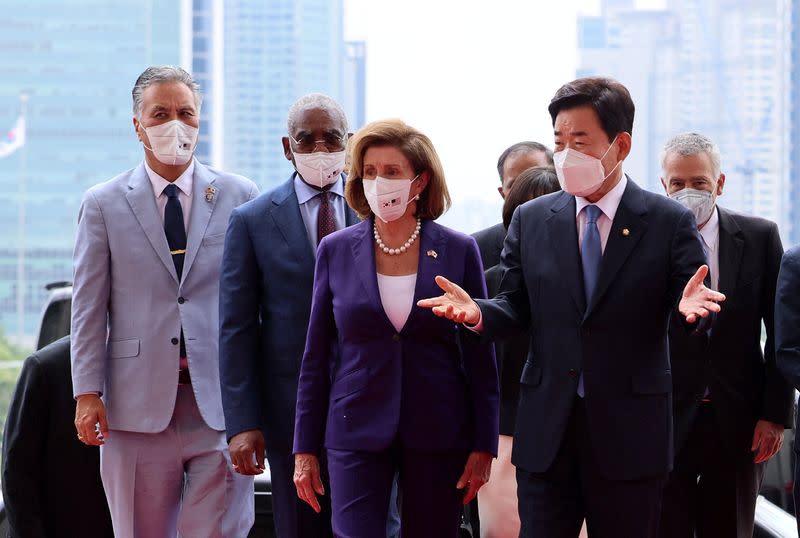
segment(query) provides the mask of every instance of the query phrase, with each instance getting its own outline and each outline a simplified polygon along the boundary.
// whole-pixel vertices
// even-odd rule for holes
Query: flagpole
[[[17,345],[22,345],[24,341],[25,302],[26,294],[26,274],[25,270],[26,256],[26,208],[27,186],[27,148],[28,144],[26,140],[20,149],[19,190],[18,215],[17,244],[17,286],[16,303],[17,325]],[[26,110],[28,98],[28,94],[20,93],[20,115],[27,131]],[[25,134],[27,139],[27,132]]]

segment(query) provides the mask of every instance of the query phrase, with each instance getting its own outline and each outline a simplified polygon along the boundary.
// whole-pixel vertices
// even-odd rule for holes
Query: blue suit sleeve
[[[330,389],[330,355],[336,334],[333,306],[333,297],[329,279],[328,239],[327,237],[318,245],[311,311],[305,349],[301,366],[298,387],[293,452],[318,454],[323,450]]]
[[[782,260],[778,276],[776,292],[774,322],[775,354],[777,366],[786,379],[796,388],[800,387],[800,248],[796,247],[786,253]]]
[[[770,227],[768,245],[766,254],[763,293],[761,304],[761,315],[766,331],[766,338],[764,348],[765,381],[759,418],[791,428],[791,423],[794,389],[781,374],[776,365],[775,340],[775,302],[776,286],[780,264],[783,253],[783,248],[777,226],[773,222]]]
[[[231,215],[225,241],[220,277],[219,314],[220,325],[219,336],[219,364],[222,399],[226,425],[226,434],[228,439],[241,432],[262,428],[261,373],[258,363],[262,360],[259,342],[259,304],[260,272],[249,230],[243,216],[235,209]]]
[[[488,452],[496,456],[497,452],[499,431],[499,380],[493,344],[481,341],[477,334],[461,326],[460,332],[463,361],[469,384],[475,420],[475,429],[474,450]],[[486,284],[478,247],[474,239],[470,238],[465,262],[464,289],[471,297],[484,300],[487,296]]]

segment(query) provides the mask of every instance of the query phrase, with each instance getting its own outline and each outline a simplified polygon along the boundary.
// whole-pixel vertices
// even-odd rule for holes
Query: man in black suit
[[[785,427],[791,427],[793,389],[777,370],[773,339],[773,319],[776,282],[783,249],[776,224],[764,219],[742,215],[718,206],[716,201],[723,191],[725,177],[720,170],[720,151],[711,140],[700,134],[684,133],[667,142],[662,155],[662,182],[667,194],[694,213],[710,270],[711,287],[724,293],[727,298],[725,309],[715,317],[710,331],[701,335],[687,333],[678,319],[672,319],[669,338],[673,385],[673,405],[675,436],[675,464],[665,487],[659,536],[667,538],[752,537],[754,529],[755,505],[763,477],[765,464],[781,447]],[[762,321],[767,331],[763,353],[761,348]]]
[[[510,190],[516,177],[530,167],[553,166],[553,152],[543,144],[531,141],[524,141],[512,145],[501,154],[497,163],[497,168],[501,183],[497,189],[500,195],[504,199]],[[502,222],[473,234],[479,248],[484,269],[488,269],[500,263],[500,255],[507,230]]]
[[[702,285],[708,270],[692,213],[666,197],[645,191],[624,175],[620,165],[630,152],[634,105],[626,88],[614,80],[592,76],[563,85],[556,93],[549,106],[555,132],[555,166],[563,192],[546,195],[519,207],[512,218],[503,252],[503,276],[499,295],[495,299],[473,301],[463,290],[440,276],[436,279],[445,294],[419,303],[456,322],[463,322],[492,340],[519,329],[531,330],[530,352],[521,377],[522,384],[512,459],[517,468],[521,537],[575,538],[585,517],[590,537],[651,537],[657,535],[662,485],[672,463],[671,381],[667,335],[670,316],[677,305],[690,330],[699,319],[719,310],[724,296]]]
[[[74,406],[70,360],[70,338],[66,336],[34,353],[24,363],[10,406],[3,436],[2,487],[4,505],[10,526],[10,536],[17,538],[39,538],[69,536],[92,538],[113,538],[112,525],[99,471],[99,448],[85,445],[76,438],[74,424]]]

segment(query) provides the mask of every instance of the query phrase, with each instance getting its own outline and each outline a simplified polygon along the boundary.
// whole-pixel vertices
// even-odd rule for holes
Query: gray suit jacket
[[[218,362],[218,304],[219,272],[229,215],[234,208],[258,195],[257,187],[248,179],[209,168],[195,161],[191,210],[182,280],[178,280],[151,185],[143,164],[87,191],[81,205],[74,255],[74,275],[71,348],[74,394],[97,392],[103,393],[110,429],[150,433],[162,431],[170,423],[177,391],[180,330],[183,326],[193,390],[201,415],[210,428],[222,431],[225,427],[221,402]]]

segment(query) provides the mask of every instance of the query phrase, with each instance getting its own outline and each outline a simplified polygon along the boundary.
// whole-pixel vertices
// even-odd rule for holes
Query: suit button
[[[179,297],[178,299],[178,303],[180,304],[184,304],[185,300],[183,297]]]
[[[392,338],[395,342],[399,342],[401,338],[399,334],[395,333],[392,337]]]
[[[174,345],[178,345],[179,343],[179,339],[175,337],[174,336],[171,340],[171,343]]]
[[[568,373],[571,378],[576,378],[578,375],[578,371],[575,369],[570,369]]]

